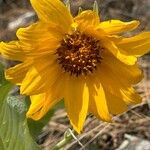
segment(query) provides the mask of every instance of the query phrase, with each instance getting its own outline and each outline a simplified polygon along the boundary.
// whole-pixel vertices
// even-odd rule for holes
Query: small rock
[[[126,141],[125,139],[123,142],[120,146],[120,147],[115,150],[150,150],[150,141],[139,138],[138,137],[127,134],[125,134]]]

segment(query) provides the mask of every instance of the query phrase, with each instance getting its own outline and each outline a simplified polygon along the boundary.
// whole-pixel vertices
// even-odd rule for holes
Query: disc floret
[[[95,38],[92,37],[82,33],[78,31],[70,35],[69,34],[65,36],[66,37],[62,40],[61,45],[57,50],[58,60],[59,63],[65,71],[65,72],[69,72],[72,75],[78,76],[81,75],[86,75],[93,72],[97,67],[97,66],[101,61],[102,57],[101,54],[103,49],[100,43],[100,41]]]

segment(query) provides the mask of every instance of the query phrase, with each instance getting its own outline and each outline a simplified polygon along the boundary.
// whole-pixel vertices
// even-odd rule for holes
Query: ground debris
[[[150,150],[150,141],[139,138],[135,136],[132,136],[128,134],[124,134],[126,135],[123,137],[127,138],[123,141],[123,143],[119,146],[120,147],[115,150]]]

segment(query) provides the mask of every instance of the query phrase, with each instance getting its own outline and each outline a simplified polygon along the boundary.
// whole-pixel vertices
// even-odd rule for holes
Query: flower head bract
[[[1,42],[0,45],[0,51],[2,56],[8,59],[20,61],[19,64],[6,70],[5,75],[7,79],[20,86],[21,94],[29,95],[31,99],[31,104],[27,113],[27,117],[37,120],[44,116],[52,106],[53,106],[63,98],[68,116],[73,127],[79,134],[82,129],[84,122],[88,113],[92,113],[98,118],[105,121],[111,122],[113,115],[119,114],[127,110],[127,105],[134,104],[141,102],[141,98],[135,91],[132,86],[140,81],[143,77],[142,73],[137,64],[137,58],[145,53],[149,52],[150,40],[150,32],[143,32],[132,37],[124,37],[120,35],[121,33],[134,30],[139,25],[138,21],[123,22],[119,20],[102,21],[94,11],[88,10],[82,12],[74,18],[72,16],[64,4],[59,0],[31,0],[31,3],[39,18],[39,21],[26,28],[20,28],[17,32],[18,40],[7,43]]]

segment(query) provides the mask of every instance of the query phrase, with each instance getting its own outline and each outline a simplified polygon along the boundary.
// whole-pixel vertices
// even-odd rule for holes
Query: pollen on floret
[[[98,64],[101,63],[102,57],[102,52],[104,48],[101,45],[100,41],[95,38],[88,35],[82,33],[78,31],[77,31],[70,35],[68,33],[62,41],[61,40],[61,45],[57,50],[56,54],[57,54],[58,63],[61,65],[65,72],[69,72],[71,76],[72,75],[78,76],[81,75],[86,75],[93,72],[97,67]]]

